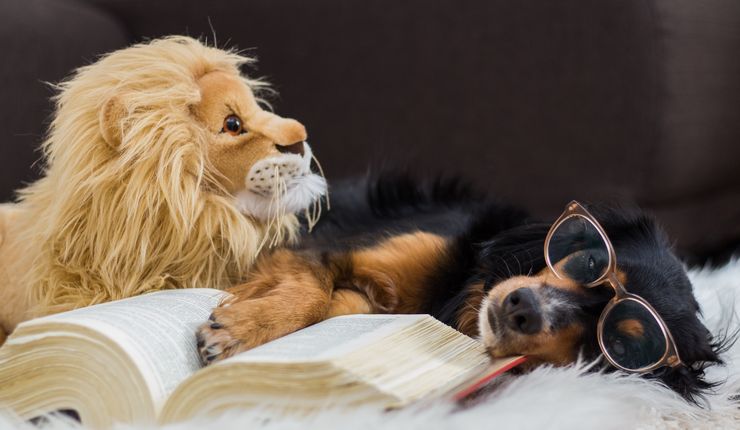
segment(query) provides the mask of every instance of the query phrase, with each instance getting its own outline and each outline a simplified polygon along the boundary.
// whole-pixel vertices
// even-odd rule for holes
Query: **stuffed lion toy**
[[[212,48],[188,37],[168,37],[107,54],[94,64],[78,69],[70,79],[60,84],[53,121],[43,147],[45,170],[42,178],[19,191],[18,203],[0,205],[0,325],[0,340],[24,319],[163,289],[199,287],[225,288],[240,282],[261,249],[296,239],[300,225],[295,213],[305,210],[310,221],[316,217],[327,188],[323,175],[312,172],[313,157],[304,126],[296,120],[283,118],[263,109],[259,95],[270,88],[263,82],[240,75],[240,66],[254,61],[233,52]]]

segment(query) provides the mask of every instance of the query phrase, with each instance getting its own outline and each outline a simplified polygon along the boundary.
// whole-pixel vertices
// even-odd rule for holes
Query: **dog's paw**
[[[205,366],[232,356],[247,349],[243,342],[232,334],[231,330],[219,321],[217,310],[210,315],[208,321],[199,327],[196,336],[198,350],[201,360]]]

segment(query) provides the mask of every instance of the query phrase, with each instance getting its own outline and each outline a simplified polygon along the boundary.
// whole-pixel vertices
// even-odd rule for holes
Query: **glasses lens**
[[[547,251],[549,259],[552,265],[552,269],[560,278],[569,278],[583,284],[589,284],[599,279],[605,273],[609,266],[609,254],[607,244],[595,226],[587,219],[581,216],[572,216],[558,225],[551,237]]]
[[[601,335],[604,352],[614,362],[627,370],[636,370],[648,367],[660,361],[666,351],[667,341],[659,323],[648,309],[638,301],[627,299],[620,302],[610,310],[604,319]]]

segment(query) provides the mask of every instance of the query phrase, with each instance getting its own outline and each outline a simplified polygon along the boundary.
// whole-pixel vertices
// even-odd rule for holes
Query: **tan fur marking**
[[[373,313],[372,305],[368,299],[367,296],[359,292],[347,289],[339,289],[332,292],[331,305],[326,317],[329,318],[336,316],[358,314],[368,314]]]
[[[621,270],[617,267],[616,270],[616,276],[621,285],[625,286],[627,283],[627,277],[625,272]]]
[[[616,276],[619,282],[623,285],[625,285],[627,281],[626,273],[621,270],[617,266],[616,271]],[[573,281],[566,279],[564,283],[560,285],[569,289],[577,288],[581,288],[581,285]],[[557,278],[549,267],[545,267],[545,268],[537,274],[540,276],[548,276],[548,275],[552,278]],[[553,264],[557,270],[567,263],[569,256]]]
[[[532,357],[551,363],[561,365],[565,365],[575,361],[578,353],[577,344],[583,332],[583,328],[577,325],[572,325],[563,329],[553,332],[544,333],[534,336],[528,341],[528,345],[522,346],[522,350]]]
[[[430,273],[439,266],[444,256],[446,241],[443,237],[429,233],[417,232],[393,237],[374,247],[354,252],[351,257],[353,276],[357,288],[366,293],[375,306],[381,311],[396,313],[413,313],[418,311],[427,294],[425,281]]]
[[[464,306],[458,311],[457,318],[457,330],[471,337],[476,337],[479,335],[478,318],[478,313],[483,299],[485,295],[483,286],[483,282],[471,285],[468,289],[468,297]]]
[[[643,337],[644,333],[644,328],[643,324],[639,321],[635,319],[628,319],[617,322],[617,329],[621,332],[630,336],[634,338],[638,338]]]
[[[576,282],[568,278],[560,279],[547,267],[534,276],[527,278],[539,284],[546,284],[553,287],[576,292],[582,292],[583,286]]]

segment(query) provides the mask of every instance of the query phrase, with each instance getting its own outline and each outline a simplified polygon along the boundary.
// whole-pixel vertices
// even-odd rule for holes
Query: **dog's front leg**
[[[199,352],[204,363],[209,364],[260,345],[325,319],[332,308],[333,287],[336,271],[317,255],[288,250],[279,250],[259,261],[248,282],[227,290],[233,296],[215,309],[208,321],[200,327],[197,334]]]

